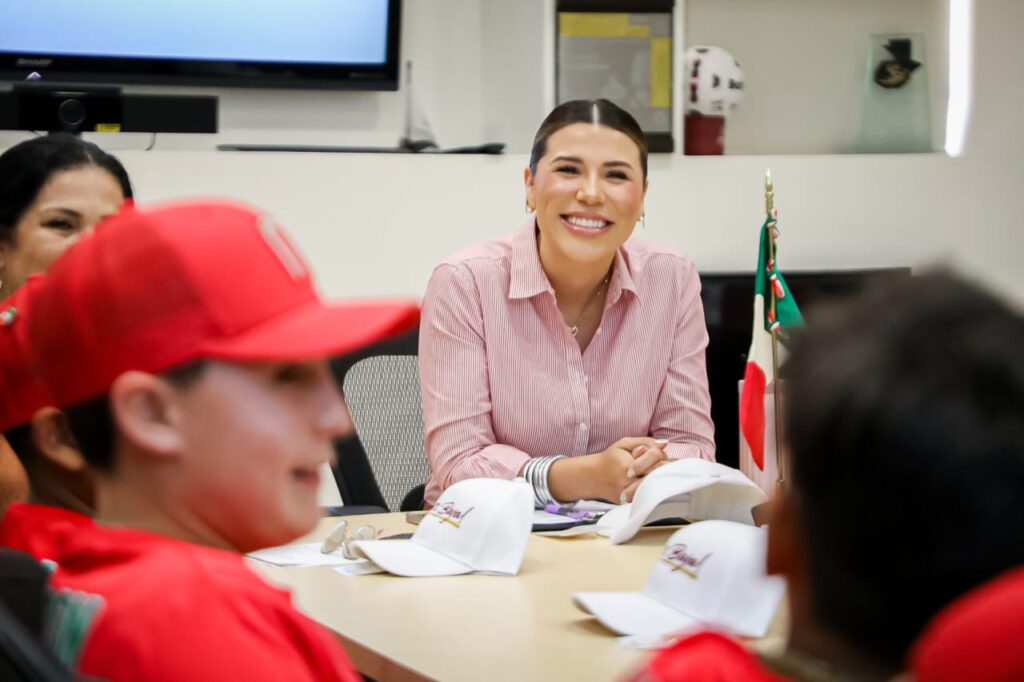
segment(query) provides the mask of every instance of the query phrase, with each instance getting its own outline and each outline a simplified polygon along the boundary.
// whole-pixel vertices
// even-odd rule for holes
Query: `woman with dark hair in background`
[[[431,467],[424,499],[429,506],[451,484],[470,477],[524,477],[534,487],[537,505],[588,498],[628,502],[643,476],[666,460],[687,457],[715,458],[704,352],[708,341],[696,268],[691,260],[675,251],[629,238],[643,217],[647,180],[647,142],[634,117],[607,100],[565,102],[550,113],[538,131],[524,179],[529,220],[517,233],[471,246],[436,267],[425,294],[420,342],[420,366],[427,452]]]
[[[0,311],[7,311],[2,301],[22,285],[29,276],[44,271],[84,233],[90,230],[102,219],[116,212],[124,202],[133,196],[130,180],[121,163],[96,145],[67,134],[56,134],[24,141],[0,154]],[[0,514],[10,501],[25,499],[29,493],[25,472],[5,438],[0,437]],[[29,425],[23,425],[13,436],[16,449],[32,450]]]
[[[121,163],[96,145],[67,134],[55,134],[28,140],[10,148],[0,156],[0,300],[10,295],[29,275],[42,272],[85,232],[92,229],[100,220],[116,212],[124,201],[133,197],[130,181]]]

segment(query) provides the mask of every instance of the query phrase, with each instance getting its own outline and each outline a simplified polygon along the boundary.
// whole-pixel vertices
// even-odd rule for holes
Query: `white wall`
[[[1024,237],[1018,221],[1018,195],[1024,184],[1024,165],[980,156],[955,159],[936,155],[725,157],[716,159],[664,157],[652,159],[647,228],[641,236],[674,246],[692,255],[703,270],[752,270],[758,231],[763,212],[762,182],[765,165],[773,167],[782,233],[781,262],[786,269],[833,268],[921,264],[944,258],[964,266],[1024,301],[1018,285]],[[527,156],[484,157],[225,154],[213,152],[122,153],[144,200],[203,194],[238,197],[271,209],[292,232],[309,256],[325,290],[332,295],[420,294],[435,262],[470,242],[511,231],[524,220],[521,175]]]
[[[686,45],[717,45],[732,52],[745,74],[744,101],[727,122],[725,140],[726,154],[845,153],[853,147],[860,126],[866,62],[870,34],[921,33],[925,35],[923,66],[912,78],[927,78],[932,109],[933,149],[943,148],[948,72],[948,0],[737,0],[687,0],[684,25]]]
[[[1024,136],[1021,129],[1024,124],[1024,41],[1020,32],[1024,26],[1024,3],[1019,0],[975,0],[976,7],[975,26],[974,110],[967,142],[968,153],[1012,158],[1007,161],[1021,164],[1020,155],[1024,148]]]
[[[505,142],[510,152],[528,152],[537,126],[553,104],[554,14],[554,0],[482,0],[481,48],[483,83],[481,109],[484,140]]]
[[[920,264],[940,258],[952,260],[1024,303],[1024,291],[1019,286],[1024,243],[1018,198],[1024,186],[1023,142],[1017,128],[1024,97],[1024,46],[1013,28],[1024,25],[1024,4],[1016,0],[978,0],[975,108],[964,157],[952,160],[940,154],[847,156],[836,155],[697,158],[671,155],[652,158],[646,237],[673,245],[693,255],[703,270],[752,270],[757,230],[762,216],[762,183],[765,166],[773,167],[783,235],[781,262],[786,269]],[[308,253],[325,291],[332,295],[420,294],[435,262],[465,244],[511,230],[524,219],[521,174],[527,157],[250,154],[165,149],[161,140],[153,152],[120,151],[143,201],[200,195],[225,195],[256,203],[276,213]],[[425,19],[408,49],[420,50],[441,65],[438,108],[449,116],[469,103],[452,90],[462,77],[488,67],[461,61],[480,51],[481,35],[454,35],[447,20],[475,3],[465,0],[409,0],[407,7],[444,7],[447,14]],[[254,95],[250,131],[276,122],[276,134],[317,137],[319,129],[298,124],[289,129],[287,116],[318,118],[326,130],[329,117],[322,111],[309,113],[271,93]],[[395,93],[350,95],[365,98],[366,110],[358,115],[381,125],[402,119],[387,108]],[[444,137],[479,136],[490,124],[481,116],[464,130],[438,126]],[[465,22],[501,25],[500,14],[493,7]],[[484,83],[467,99],[495,97],[490,84]],[[386,137],[380,129],[358,144]],[[510,75],[520,67],[510,63],[503,66]],[[21,136],[0,140],[0,147]]]
[[[941,147],[946,75],[945,0],[692,0],[680,1],[684,37],[676,36],[679,52],[685,42],[724,45],[739,58],[747,75],[746,101],[729,123],[726,140],[728,153],[841,153],[849,148],[860,118],[859,106],[868,33],[892,31],[921,31],[928,35],[928,70],[934,107],[937,148]],[[403,4],[402,59],[413,61],[417,97],[444,148],[492,141],[505,142],[511,152],[527,152],[536,126],[553,102],[554,0],[408,0]],[[133,87],[128,92],[185,92],[217,95],[220,100],[220,133],[216,135],[160,135],[156,149],[215,149],[217,144],[264,144],[394,146],[401,134],[406,112],[405,92],[329,92],[281,90]],[[103,144],[113,150],[143,149],[151,142],[149,134],[100,135]],[[0,147],[22,138],[21,134],[0,132]]]

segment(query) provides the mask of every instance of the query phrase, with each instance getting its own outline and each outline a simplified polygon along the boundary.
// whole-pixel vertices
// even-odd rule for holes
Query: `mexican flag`
[[[766,220],[761,229],[758,263],[755,279],[754,309],[752,338],[740,401],[740,430],[750,449],[753,461],[759,469],[764,470],[765,394],[766,388],[774,379],[772,337],[772,331],[803,325],[803,319],[797,305],[788,288],[776,262],[770,230],[776,231],[776,218],[772,216]],[[771,314],[773,298],[775,303],[775,315]]]

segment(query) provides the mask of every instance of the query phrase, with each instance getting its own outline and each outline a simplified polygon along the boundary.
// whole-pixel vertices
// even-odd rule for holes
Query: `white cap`
[[[722,629],[741,637],[763,637],[785,592],[785,580],[765,574],[766,533],[764,529],[727,521],[704,521],[681,528],[670,537],[642,592],[583,592],[573,594],[574,604],[592,614],[609,629],[624,635],[666,635],[700,627]]]
[[[411,539],[359,541],[352,544],[374,563],[389,573],[408,577],[456,575],[477,572],[505,575],[517,575],[523,559],[531,531],[533,510],[533,489],[523,481],[481,478],[460,481],[445,490],[435,505],[423,518]]]
[[[614,545],[630,540],[644,524],[662,519],[679,517],[692,521],[716,519],[753,524],[751,508],[767,500],[766,494],[753,482],[737,470],[714,462],[692,458],[687,458],[668,463],[656,469],[645,477],[637,488],[632,503],[621,506],[607,513],[598,523],[598,530],[609,536]]]

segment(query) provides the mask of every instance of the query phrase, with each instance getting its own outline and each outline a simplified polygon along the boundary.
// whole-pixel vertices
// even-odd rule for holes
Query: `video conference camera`
[[[31,82],[14,84],[9,92],[0,93],[0,129],[79,133],[88,132],[215,133],[218,129],[218,99],[214,96],[190,95],[152,95],[124,94],[119,87]]]

